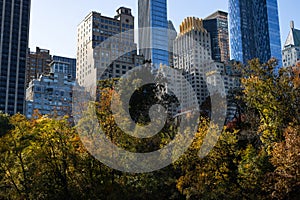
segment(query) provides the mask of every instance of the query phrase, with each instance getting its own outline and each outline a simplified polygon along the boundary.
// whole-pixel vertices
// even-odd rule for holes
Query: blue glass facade
[[[139,41],[140,53],[144,55],[146,60],[151,60],[154,65],[164,64],[169,65],[168,40],[168,31],[167,8],[167,0],[139,0],[138,4],[138,22],[140,30],[139,33]],[[147,29],[151,27],[153,29]]]
[[[276,74],[281,66],[282,68],[282,62],[281,45],[281,41],[279,21],[278,7],[277,0],[268,0],[266,1],[267,5],[268,19],[269,28],[270,46],[271,52],[271,56],[276,58],[277,60],[278,58],[278,64],[279,64],[275,70],[276,70]]]
[[[0,3],[0,40],[0,111],[10,114],[14,114],[18,112],[23,113],[24,109],[25,85],[25,76],[26,60],[28,45],[29,22],[30,12],[30,0],[7,0],[3,1],[1,0]]]
[[[277,0],[229,0],[229,15],[231,58],[245,63],[249,60],[255,58],[259,58],[261,62],[265,62],[274,56],[279,62],[279,66],[281,66],[281,46],[279,25],[278,12]]]

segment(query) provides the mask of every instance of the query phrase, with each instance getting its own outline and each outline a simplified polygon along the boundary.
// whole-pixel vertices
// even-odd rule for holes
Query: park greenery
[[[12,116],[0,114],[0,199],[137,199],[268,199],[298,199],[300,195],[300,89],[297,76],[291,68],[281,69],[278,74],[273,73],[277,62],[273,59],[263,64],[256,59],[250,61],[248,65],[239,68],[242,74],[241,87],[234,90],[230,96],[229,102],[236,105],[237,109],[235,119],[225,125],[222,133],[217,143],[207,156],[200,158],[198,152],[202,145],[210,122],[207,116],[200,116],[198,130],[190,147],[181,157],[172,164],[160,170],[149,173],[128,173],[109,168],[93,157],[84,146],[78,133],[79,129],[73,126],[69,117],[60,118],[56,117],[42,116],[37,111],[31,120],[20,114]],[[132,152],[148,152],[158,149],[172,140],[177,132],[175,122],[170,120],[157,136],[150,139],[140,139],[126,136],[114,122],[113,115],[109,109],[109,105],[115,80],[111,82],[103,82],[99,84],[102,92],[96,105],[98,118],[109,139],[120,147]],[[138,90],[132,104],[131,113],[136,123],[149,123],[146,110],[155,102],[165,103],[169,97],[147,99],[143,95],[160,89],[152,85]],[[107,151],[100,147],[99,151]]]

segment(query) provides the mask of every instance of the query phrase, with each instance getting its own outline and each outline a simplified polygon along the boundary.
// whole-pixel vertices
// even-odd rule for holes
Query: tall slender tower
[[[174,26],[172,21],[170,19],[168,22],[168,42],[169,40],[168,44],[169,58],[169,65],[170,67],[174,67],[173,57],[174,53],[174,40],[175,40],[177,36],[177,32]]]
[[[160,63],[161,64],[169,65],[168,40],[168,30],[167,9],[167,0],[138,0],[138,16],[139,38],[139,44],[140,54],[143,54],[146,60],[151,60],[154,65],[158,67]]]
[[[228,13],[221,11],[218,10],[204,19],[203,21],[203,25],[206,30],[210,33],[211,39],[211,43],[212,59],[219,62],[226,62],[230,60],[229,43],[228,19]]]
[[[180,32],[174,42],[174,68],[182,70],[185,77],[193,88],[200,106],[203,103],[208,95],[208,91],[206,86],[206,82],[205,75],[208,69],[213,63],[211,56],[211,39],[210,34],[203,26],[203,20],[195,17],[189,17],[184,19],[180,26]],[[186,89],[182,89],[183,92],[182,97],[184,103],[187,108],[191,102],[193,105],[193,93],[187,92],[186,93]]]
[[[0,40],[0,110],[9,114],[13,114],[18,112],[23,113],[24,109],[25,86],[25,78],[26,58],[28,47],[29,24],[30,14],[30,0],[1,0],[0,3]]]
[[[281,44],[277,0],[229,0],[229,16],[230,32],[231,58],[245,63],[249,60],[255,58],[259,58],[261,62],[265,62],[274,56],[278,61],[279,66],[275,71],[282,65],[281,58]]]

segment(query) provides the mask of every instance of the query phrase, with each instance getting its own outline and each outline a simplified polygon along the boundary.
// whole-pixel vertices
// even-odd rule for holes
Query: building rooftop
[[[106,18],[112,20],[118,20],[118,18],[121,14],[125,14],[131,16],[132,16],[131,9],[126,7],[119,7],[116,11],[116,15],[113,17],[105,16],[100,13],[101,12],[96,11],[92,11],[88,13],[85,17],[77,26],[80,26],[82,23],[83,22],[87,21],[90,17],[94,15],[101,16],[102,18]]]
[[[286,40],[284,47],[291,46],[300,46],[300,30],[294,28],[294,23],[292,20],[290,26],[290,31]]]
[[[203,26],[203,20],[199,18],[193,17],[187,17],[187,19],[186,17],[182,23],[181,22],[180,29],[180,34],[182,35],[189,32],[190,31],[194,30],[201,31],[207,33],[207,31]]]
[[[210,15],[203,20],[217,19],[215,18],[222,16],[223,17],[227,17],[228,15],[228,13],[227,12],[218,10],[218,11],[215,12]]]

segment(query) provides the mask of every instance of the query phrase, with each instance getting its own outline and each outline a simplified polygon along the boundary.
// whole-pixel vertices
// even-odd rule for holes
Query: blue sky
[[[86,15],[91,11],[96,11],[102,13],[104,15],[114,17],[116,8],[123,6],[132,8],[134,16],[137,18],[137,0],[62,0],[31,0],[31,13],[30,32],[29,47],[34,51],[36,46],[50,50],[51,54],[72,57],[76,57],[77,26]],[[185,17],[192,16],[203,18],[217,10],[228,11],[228,0],[168,0],[168,16],[173,22],[177,30],[181,22]],[[300,29],[300,16],[299,12],[300,2],[299,0],[278,0],[279,8],[279,15],[281,31],[281,42],[284,43],[288,33],[290,20],[295,20],[295,27]]]

